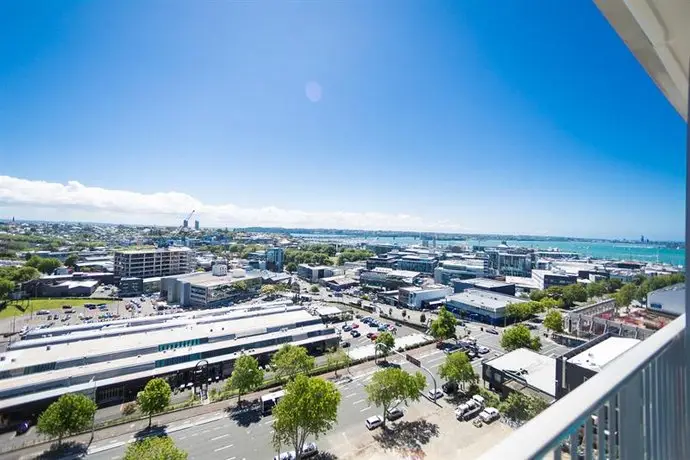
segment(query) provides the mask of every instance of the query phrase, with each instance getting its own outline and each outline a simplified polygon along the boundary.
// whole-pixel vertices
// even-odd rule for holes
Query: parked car
[[[388,327],[387,329],[386,325],[382,325],[378,327],[378,331],[383,332],[388,331]]]
[[[351,326],[346,324],[342,328],[343,331],[347,331],[346,332],[351,330]]]
[[[352,329],[356,329],[359,328],[359,324],[357,323],[353,323],[351,326]]]
[[[440,399],[444,397],[444,393],[441,389],[437,388],[435,389],[429,389],[428,394],[429,398],[435,401],[435,400]]]
[[[491,328],[493,329],[486,329],[486,332],[491,333],[489,334],[499,335],[498,329],[497,331],[495,328]]]
[[[297,457],[296,456],[294,451],[288,451],[290,452],[285,452],[281,453],[278,455],[274,456],[274,460],[293,460]]]
[[[306,443],[303,447],[301,451],[301,458],[306,458],[311,457],[315,455],[319,452],[317,445],[313,442],[309,443]]]
[[[378,338],[378,335],[374,333],[373,332],[370,338],[373,342],[374,341]]]
[[[47,315],[51,313],[47,310],[39,310],[37,313],[37,315]]]
[[[458,391],[458,386],[456,382],[447,382],[442,385],[442,390],[447,394],[452,394]]]
[[[397,420],[398,419],[404,416],[404,414],[403,410],[397,407],[393,407],[393,408],[388,409],[386,413],[386,418],[391,421]]]
[[[477,352],[480,354],[486,354],[490,352],[489,348],[488,348],[484,346],[480,346],[478,347],[477,348]]]
[[[499,411],[495,408],[491,407],[487,407],[489,408],[485,408],[479,415],[479,418],[485,423],[490,423],[495,420],[497,420],[500,416]]]
[[[31,421],[30,420],[26,420],[19,423],[16,428],[16,435],[21,435],[27,432],[29,429],[31,425]]]
[[[365,335],[367,336],[365,337],[370,338],[375,335],[373,332],[370,332]]]
[[[341,341],[340,343],[340,347],[342,348],[346,348],[350,347],[350,343],[346,341]]]
[[[383,419],[380,415],[377,415],[370,417],[365,420],[365,425],[367,429],[372,430],[382,425],[383,423]]]
[[[354,331],[351,331],[351,336],[354,338],[362,336],[360,335],[362,334],[358,331],[356,330],[352,330]]]

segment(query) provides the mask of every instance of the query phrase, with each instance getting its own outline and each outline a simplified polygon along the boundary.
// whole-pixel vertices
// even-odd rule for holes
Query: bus
[[[285,394],[284,389],[276,392],[266,394],[261,397],[261,406],[263,415],[268,415],[272,413],[273,408]]]

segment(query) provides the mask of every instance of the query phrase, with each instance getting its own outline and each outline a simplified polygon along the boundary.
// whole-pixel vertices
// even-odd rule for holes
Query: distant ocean
[[[600,259],[631,260],[664,263],[679,266],[685,266],[685,256],[684,249],[661,247],[652,245],[593,241],[544,241],[522,240],[502,240],[488,239],[484,240],[470,239],[466,240],[436,240],[437,247],[468,245],[497,246],[504,241],[510,246],[516,246],[543,249],[557,249],[568,252],[576,252],[582,257],[590,257]],[[389,243],[403,245],[422,245],[422,239],[415,237],[357,237],[350,235],[292,233],[293,236],[312,240],[339,241],[353,243],[357,242],[378,243]]]

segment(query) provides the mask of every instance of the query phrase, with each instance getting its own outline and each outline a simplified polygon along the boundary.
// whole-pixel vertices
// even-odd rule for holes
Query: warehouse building
[[[446,301],[446,309],[459,316],[494,325],[504,325],[506,321],[506,308],[509,303],[519,303],[525,301],[516,297],[498,293],[476,289],[468,289],[460,293],[449,296]]]
[[[515,296],[516,290],[515,284],[502,281],[484,278],[474,278],[470,279],[454,279],[453,284],[454,292],[459,293],[469,289],[476,289],[500,293],[512,296]]]
[[[656,312],[672,316],[679,316],[685,313],[685,285],[681,283],[650,292],[647,296],[647,309]]]

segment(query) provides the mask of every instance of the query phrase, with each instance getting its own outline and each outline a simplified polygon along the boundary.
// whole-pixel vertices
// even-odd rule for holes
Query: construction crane
[[[184,227],[184,222],[190,223],[189,222],[195,213],[195,210],[192,210],[190,214],[184,219],[183,223],[166,238],[162,238],[157,241],[157,248],[165,248],[169,247],[172,243],[171,238],[174,237],[180,233]]]

